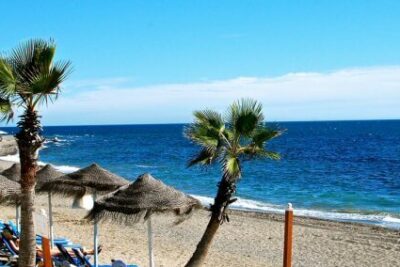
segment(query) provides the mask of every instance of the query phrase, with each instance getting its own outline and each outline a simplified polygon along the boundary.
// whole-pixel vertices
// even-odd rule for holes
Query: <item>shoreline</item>
[[[348,222],[341,222],[296,215],[296,208],[294,211],[293,266],[398,266],[400,256],[400,230],[385,228],[362,223]],[[222,225],[218,231],[204,266],[249,267],[281,266],[282,262],[284,219],[284,214],[237,210],[229,209],[231,221]],[[191,256],[204,231],[209,218],[209,212],[204,209],[196,211],[192,216],[181,224],[175,226],[173,216],[155,216],[153,220],[155,256],[157,266],[163,267],[183,266]],[[99,240],[104,247],[99,259],[100,263],[110,263],[111,259],[121,259],[128,263],[134,263],[140,266],[148,266],[147,251],[147,235],[145,223],[138,223],[131,226],[126,226],[113,223],[101,223]],[[55,196],[53,200],[54,227],[55,235],[59,237],[67,237],[75,243],[79,243],[88,248],[92,248],[93,232],[93,227],[83,219],[86,214],[84,210],[71,208],[72,199]],[[1,220],[15,220],[15,207],[1,207]],[[38,195],[35,208],[47,210],[47,195]],[[0,168],[11,166],[13,162],[0,161]]]
[[[335,218],[334,216],[344,215],[371,216],[370,214],[352,213],[343,213],[327,211],[313,210],[301,209],[303,208],[296,209],[296,206],[293,211],[301,214],[294,214],[298,217],[306,219],[314,220],[318,221],[335,222],[346,224],[364,225],[365,226],[377,227],[396,231],[400,231],[400,218],[394,217],[390,215],[379,215],[385,218],[389,217],[393,220],[396,222],[380,222],[380,223],[373,221],[368,222],[366,218],[364,222],[362,219],[357,220],[352,218],[348,219]],[[254,213],[259,215],[261,218],[263,215],[267,215],[279,216],[283,217],[284,212],[284,208],[280,209],[265,206],[266,210],[246,208],[242,207],[235,206],[235,202],[228,210],[235,212],[241,213],[241,212],[250,214]],[[208,197],[195,195],[191,195],[199,200],[205,207],[208,207],[212,200],[212,197]],[[0,159],[0,171],[12,166],[15,162],[15,161]],[[312,213],[317,211],[317,213],[334,215],[333,218],[325,218],[322,216],[313,216],[303,214],[305,213]],[[244,199],[246,201],[257,203],[264,203],[259,201],[255,200]],[[68,166],[72,169],[69,171],[74,171],[75,167]],[[15,154],[7,156],[11,157],[15,156]],[[2,149],[1,142],[0,144],[0,150]],[[238,197],[239,201],[242,200],[240,197]],[[65,170],[58,169],[63,172]],[[60,167],[66,167],[64,166],[57,166]],[[46,164],[42,162],[38,163]],[[371,215],[376,217],[377,215]]]

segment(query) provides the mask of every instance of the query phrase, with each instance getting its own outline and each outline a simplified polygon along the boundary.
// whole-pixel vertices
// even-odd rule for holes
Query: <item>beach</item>
[[[293,247],[293,266],[400,266],[400,231],[362,224],[337,222],[301,217],[295,217]],[[223,224],[219,230],[213,244],[205,266],[282,266],[283,232],[283,216],[278,214],[271,214],[254,212],[230,211],[231,222]],[[190,218],[179,225],[175,225],[173,216],[154,216],[153,221],[156,265],[168,267],[173,266],[183,266],[191,256],[207,224],[209,213],[204,210],[199,210]],[[100,225],[100,242],[103,246],[103,250],[100,255],[100,263],[109,263],[111,259],[119,259],[142,266],[148,266],[147,253],[147,237],[146,224],[141,223],[130,226],[123,226],[115,224],[105,223]],[[72,200],[59,197],[55,197],[53,201],[54,223],[56,236],[68,237],[72,241],[88,247],[92,247],[92,226],[83,219],[86,213],[83,209],[71,209]],[[1,207],[1,220],[13,220],[15,215],[15,209],[11,207]],[[36,210],[47,209],[47,195],[37,197]],[[10,166],[10,162],[0,161],[0,169]]]

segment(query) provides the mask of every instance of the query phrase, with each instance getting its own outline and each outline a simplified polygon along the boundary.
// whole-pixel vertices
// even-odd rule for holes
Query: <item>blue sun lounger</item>
[[[3,235],[2,233],[1,235],[1,242],[5,247],[7,250],[11,255],[11,256],[18,257],[18,252],[14,250],[9,241],[9,240],[6,239]],[[37,256],[36,259],[38,261],[42,260],[41,259],[41,258]]]
[[[66,254],[72,258],[70,259],[65,257],[64,253],[62,252],[65,251],[66,253],[66,249],[65,249],[62,244],[57,244],[58,249],[59,247],[60,252],[60,256],[52,256],[53,262],[54,262],[56,266],[61,266],[64,261],[66,261],[75,260],[68,253]],[[4,245],[7,250],[11,255],[9,256],[16,258],[18,258],[18,252],[14,250],[12,246],[8,240],[1,234],[1,244]],[[41,257],[37,255],[36,258],[36,262],[39,262],[43,260],[42,257]],[[62,247],[63,251],[61,251],[60,247],[61,249]],[[8,265],[3,265],[6,266],[10,266]],[[1,264],[0,267],[2,267]]]
[[[83,254],[80,249],[74,248],[72,248],[73,251],[76,256],[80,261],[80,264],[82,264],[77,266],[93,267],[94,265],[90,263],[89,259],[83,255]],[[98,267],[113,267],[110,265],[98,265]],[[139,267],[136,265],[127,265],[127,267]]]
[[[69,239],[65,238],[55,238],[54,240],[54,244],[61,244],[66,247],[82,247],[78,244],[75,244],[70,241]],[[5,225],[9,225],[13,231],[15,236],[19,236],[19,233],[15,224],[11,221],[10,220],[7,224],[0,222],[0,229],[3,229]],[[42,245],[42,236],[38,235],[36,237],[36,241],[37,245]]]
[[[13,255],[9,252],[5,250],[7,249],[2,247],[0,251],[0,267],[4,267],[17,266],[17,262],[18,256]],[[1,244],[1,240],[0,242]]]

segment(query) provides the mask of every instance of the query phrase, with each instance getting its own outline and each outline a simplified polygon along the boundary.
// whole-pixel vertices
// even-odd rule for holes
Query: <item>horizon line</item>
[[[389,118],[384,119],[344,119],[310,120],[284,120],[278,121],[280,120],[266,122],[270,124],[281,123],[304,123],[325,122],[366,122],[371,121],[369,122],[376,121],[400,121],[400,118],[394,118],[396,119]],[[96,126],[140,126],[163,125],[183,125],[192,123],[190,122],[173,122],[169,123],[168,122],[164,123],[124,123],[118,124],[120,123],[112,124],[113,123],[107,124],[87,124],[65,125],[41,125],[44,127],[73,127]],[[0,128],[15,128],[18,126],[0,126]]]

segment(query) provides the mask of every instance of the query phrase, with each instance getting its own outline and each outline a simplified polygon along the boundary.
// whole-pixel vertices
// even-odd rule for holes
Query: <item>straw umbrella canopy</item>
[[[48,164],[41,169],[37,172],[36,177],[36,190],[40,192],[40,188],[46,183],[54,180],[64,175],[63,173],[57,170],[52,166]],[[49,225],[49,233],[50,241],[52,248],[54,245],[54,239],[53,222],[52,203],[51,192],[48,192],[48,203]]]
[[[21,175],[21,169],[20,164],[16,163],[14,163],[11,167],[1,172],[0,175],[2,175],[13,181],[18,182],[20,181]]]
[[[64,175],[65,174],[61,172],[54,168],[52,165],[48,164],[47,164],[37,172],[36,177],[36,190],[40,192],[40,188],[46,183],[54,180]]]
[[[194,198],[183,193],[172,187],[166,185],[161,181],[156,179],[149,174],[143,174],[133,183],[126,185],[96,201],[93,208],[88,214],[86,218],[97,223],[98,221],[107,220],[116,221],[123,224],[129,224],[138,222],[142,220],[147,221],[148,225],[149,249],[149,256],[150,266],[154,266],[152,243],[151,214],[171,212],[178,217],[177,223],[181,222],[185,219],[189,217],[194,209],[202,207],[199,201]]]
[[[121,177],[112,173],[96,164],[93,164],[77,171],[47,182],[40,187],[39,192],[49,192],[52,194],[60,194],[64,196],[74,197],[76,199],[81,198],[86,194],[92,194],[95,201],[97,193],[109,193],[124,185],[128,184],[128,181]],[[96,222],[94,225],[94,249],[95,253],[94,258],[95,263],[94,266],[98,267],[98,260],[97,249],[98,245],[97,224]]]
[[[3,203],[10,204],[19,204],[21,196],[20,197],[21,190],[20,188],[20,184],[14,181],[13,181],[2,175],[0,175],[0,203],[5,204]]]
[[[21,168],[19,163],[14,163],[11,167],[7,169],[2,171],[0,174],[12,181],[18,183],[19,188],[20,187],[19,182],[20,182],[21,174]],[[17,231],[19,231],[19,222],[20,212],[19,205],[20,207],[20,203],[19,201],[17,202],[11,202],[16,205],[16,223]]]
[[[129,182],[121,177],[112,173],[96,164],[92,164],[92,165],[69,174],[64,175],[58,178],[45,183],[39,189],[40,192],[49,192],[66,196],[78,198],[82,197],[86,194],[107,193],[115,190],[121,186],[125,185]]]

